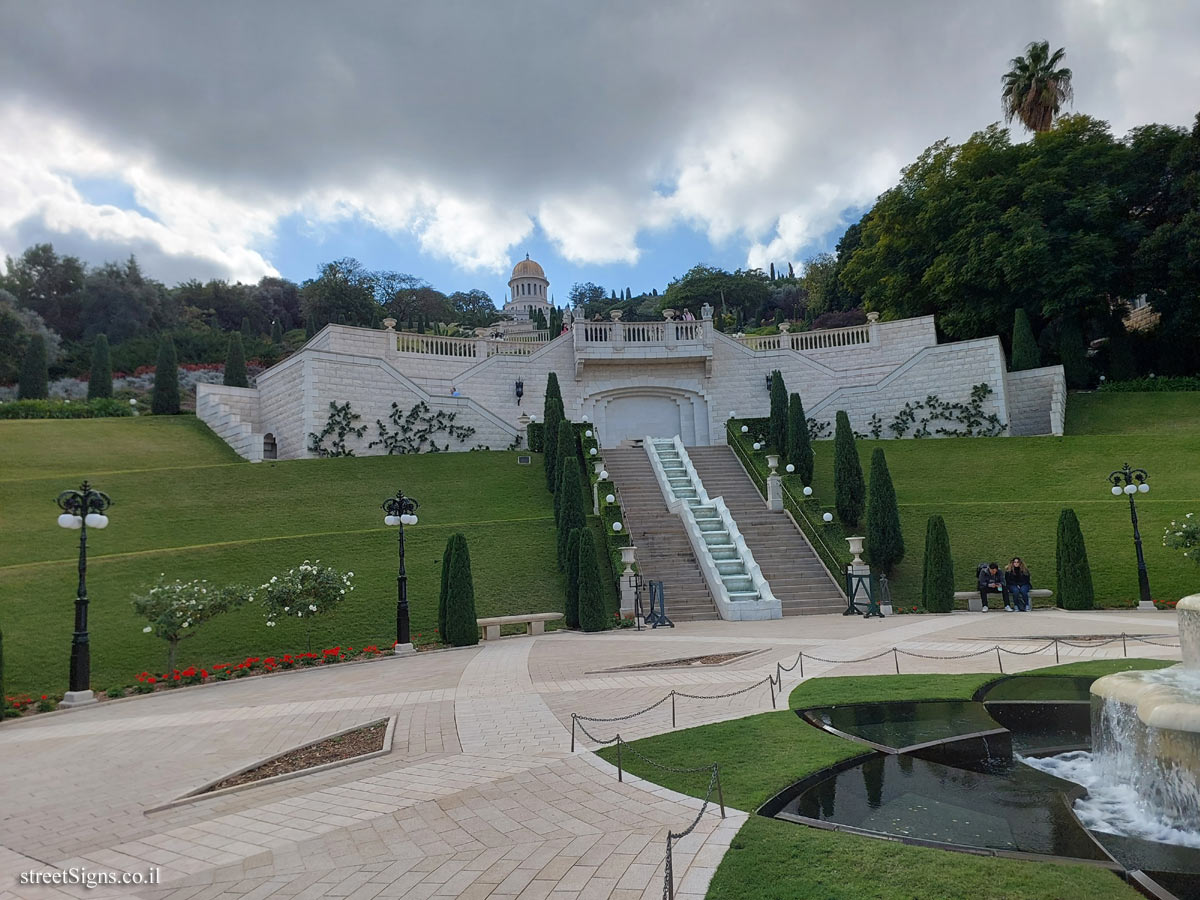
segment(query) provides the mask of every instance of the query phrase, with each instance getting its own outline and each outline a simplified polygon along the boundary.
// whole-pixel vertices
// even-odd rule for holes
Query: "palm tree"
[[[1002,104],[1008,123],[1016,116],[1029,131],[1042,132],[1049,130],[1063,103],[1073,100],[1072,71],[1067,67],[1056,68],[1065,56],[1065,48],[1059,48],[1051,55],[1048,41],[1029,43],[1024,56],[1013,58],[1010,62],[1011,69],[1003,76]]]

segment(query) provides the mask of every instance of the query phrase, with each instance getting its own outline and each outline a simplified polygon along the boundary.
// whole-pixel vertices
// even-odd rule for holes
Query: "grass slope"
[[[1080,519],[1100,606],[1135,606],[1139,594],[1128,501],[1111,495],[1107,475],[1127,462],[1150,472],[1151,492],[1136,499],[1152,594],[1157,599],[1177,599],[1194,591],[1198,573],[1193,563],[1160,543],[1165,526],[1189,512],[1200,512],[1200,469],[1185,465],[1200,438],[1200,396],[1173,394],[1112,394],[1071,395],[1067,406],[1074,433],[1063,437],[1011,438],[951,438],[857,442],[865,472],[874,448],[883,447],[897,494],[907,552],[891,581],[894,602],[905,607],[919,605],[924,536],[929,515],[943,514],[949,532],[958,591],[973,588],[976,565],[1020,555],[1031,569],[1034,587],[1054,588],[1055,540],[1058,517],[1064,507],[1073,507]],[[832,441],[815,442],[814,492],[823,505],[833,509]],[[787,475],[789,489],[798,495],[804,485]],[[765,454],[750,451],[765,474]]]
[[[772,900],[784,897],[898,900],[938,900],[1052,897],[1061,900],[1132,900],[1141,895],[1108,872],[1089,867],[980,857],[807,828],[752,815],[733,841],[710,884],[707,900]],[[680,730],[632,742],[633,749],[659,764],[682,769],[718,762],[726,804],[750,812],[799,779],[835,763],[861,754],[864,748],[811,727],[789,710]],[[808,680],[794,688],[789,701],[792,709],[829,704],[886,700],[969,699],[978,687],[999,677],[994,673],[951,675],[825,677]],[[660,769],[625,750],[621,762],[630,773],[691,796],[703,797],[709,782],[707,773],[681,774]],[[1121,670],[1162,667],[1163,661],[1134,659],[1085,661],[1022,673],[1036,675],[1102,675]],[[615,746],[596,751],[606,760],[616,763]]]
[[[553,511],[539,465],[517,466],[515,453],[487,452],[272,462],[253,465],[241,461],[201,423],[189,416],[114,420],[0,422],[0,534],[0,624],[5,634],[7,692],[55,692],[65,688],[76,579],[77,535],[57,528],[54,496],[87,477],[114,499],[107,530],[89,532],[89,579],[93,688],[130,684],[137,671],[162,669],[166,644],[142,632],[128,598],[163,572],[173,578],[259,584],[278,571],[314,559],[355,573],[356,590],[334,616],[312,621],[312,646],[389,644],[394,638],[397,554],[395,529],[383,526],[380,504],[400,486],[420,500],[420,524],[405,531],[413,632],[429,639],[436,624],[436,602],[444,541],[461,529],[470,543],[479,615],[562,609],[562,585],[555,563]],[[249,607],[204,626],[180,647],[179,667],[305,649],[309,637],[300,621],[289,620],[268,631],[258,610]]]

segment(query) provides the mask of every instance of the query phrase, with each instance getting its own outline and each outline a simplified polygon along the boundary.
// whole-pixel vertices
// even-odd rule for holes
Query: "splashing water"
[[[1080,820],[1089,830],[1200,849],[1200,832],[1181,828],[1145,802],[1143,796],[1129,784],[1112,782],[1090,752],[1076,751],[1043,758],[1016,756],[1019,762],[1045,773],[1083,786],[1089,793],[1075,802],[1074,809]]]

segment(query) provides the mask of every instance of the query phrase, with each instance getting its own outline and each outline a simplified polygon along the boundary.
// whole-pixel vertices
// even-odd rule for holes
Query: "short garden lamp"
[[[822,516],[823,521],[827,526],[833,522],[833,515],[829,512],[825,512]]]
[[[382,505],[385,515],[384,522],[387,526],[399,528],[398,544],[399,560],[397,583],[398,588],[396,617],[397,629],[396,647],[398,651],[412,649],[411,644],[409,607],[407,595],[407,579],[405,561],[405,543],[404,526],[417,524],[418,518],[415,512],[419,504],[414,498],[405,495],[402,490],[397,490],[395,496],[387,498]]]
[[[84,481],[79,489],[68,490],[59,494],[56,501],[62,512],[58,517],[58,524],[63,528],[80,531],[78,571],[78,584],[75,605],[75,625],[71,643],[69,688],[60,706],[68,708],[85,705],[96,702],[90,687],[90,646],[88,630],[88,598],[86,586],[87,542],[87,528],[104,529],[108,523],[108,518],[104,513],[112,502],[107,495],[92,488],[89,482]]]
[[[811,486],[805,486],[803,489],[803,495],[806,497],[811,497],[813,493],[813,490]]]
[[[1148,492],[1150,487],[1147,482],[1148,474],[1144,469],[1132,468],[1127,462],[1122,469],[1111,472],[1107,479],[1111,485],[1111,493],[1117,497],[1128,494],[1133,530],[1138,572],[1140,609],[1153,608],[1138,521],[1135,499],[1135,494]]]
[[[788,463],[785,468],[785,471],[789,474],[793,474],[795,471],[795,467],[793,463]]]

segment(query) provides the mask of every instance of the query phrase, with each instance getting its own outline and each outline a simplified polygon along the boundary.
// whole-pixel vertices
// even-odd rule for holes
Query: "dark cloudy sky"
[[[192,276],[253,280],[272,272],[303,280],[324,260],[353,254],[370,266],[420,274],[446,290],[481,286],[500,299],[511,263],[528,252],[544,264],[560,302],[576,279],[649,290],[701,260],[730,267],[801,261],[829,245],[923,148],[943,136],[956,141],[1000,118],[1000,76],[1031,39],[1066,47],[1076,91],[1074,109],[1108,120],[1118,134],[1150,120],[1188,126],[1200,106],[1200,3],[1168,0],[1004,2],[733,0],[726,2],[527,0],[404,2],[180,2],[0,2],[0,254],[43,240],[95,262],[136,253],[151,273],[171,283]]]

